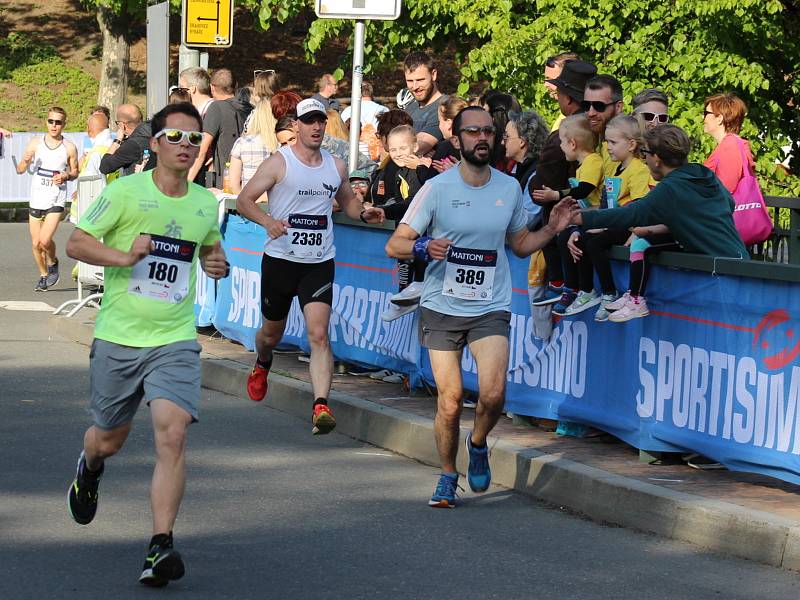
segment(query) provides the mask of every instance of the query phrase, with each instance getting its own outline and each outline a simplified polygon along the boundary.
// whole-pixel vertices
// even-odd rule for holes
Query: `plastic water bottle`
[[[232,193],[230,177],[230,164],[231,163],[227,162],[224,169],[223,174],[223,192],[228,194]]]
[[[149,161],[150,153],[149,149],[145,149],[143,152],[142,160],[135,168],[135,172],[138,173],[142,172]]]

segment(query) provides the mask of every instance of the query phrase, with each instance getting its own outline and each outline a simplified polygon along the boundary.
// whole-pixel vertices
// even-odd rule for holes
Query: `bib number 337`
[[[452,246],[448,249],[442,294],[466,300],[491,300],[497,259],[497,251],[463,248]]]
[[[128,288],[129,293],[169,303],[178,303],[188,297],[191,268],[196,246],[195,242],[151,234],[152,246],[151,253],[133,266]]]

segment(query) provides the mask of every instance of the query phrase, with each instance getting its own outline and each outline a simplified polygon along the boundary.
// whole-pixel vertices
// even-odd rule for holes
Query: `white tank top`
[[[68,161],[68,155],[64,140],[54,149],[48,148],[44,137],[38,145],[33,158],[33,163],[36,170],[32,179],[29,206],[33,209],[46,210],[56,206],[65,206],[67,191],[67,184],[57,185],[53,183],[52,178],[56,173],[67,171]]]
[[[331,154],[321,148],[322,162],[318,167],[307,166],[300,161],[288,145],[278,150],[284,159],[286,168],[284,178],[269,191],[269,210],[272,218],[289,222],[288,234],[275,239],[267,238],[265,253],[269,256],[295,262],[318,263],[334,258],[332,211],[333,200],[341,184],[341,177]]]

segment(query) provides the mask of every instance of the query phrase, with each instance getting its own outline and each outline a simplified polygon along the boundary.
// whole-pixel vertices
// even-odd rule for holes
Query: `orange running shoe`
[[[250,399],[257,402],[263,400],[267,393],[268,387],[268,369],[263,368],[256,361],[256,363],[248,378],[247,385],[247,391]]]
[[[321,435],[326,434],[333,430],[336,425],[336,421],[330,409],[326,404],[314,404],[312,419],[312,435]]]

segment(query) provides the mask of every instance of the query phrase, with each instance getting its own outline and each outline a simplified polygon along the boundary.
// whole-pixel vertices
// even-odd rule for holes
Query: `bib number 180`
[[[170,283],[175,283],[178,276],[178,266],[174,264],[169,265],[163,262],[155,261],[146,263],[149,268],[148,279],[159,281],[166,281]]]

